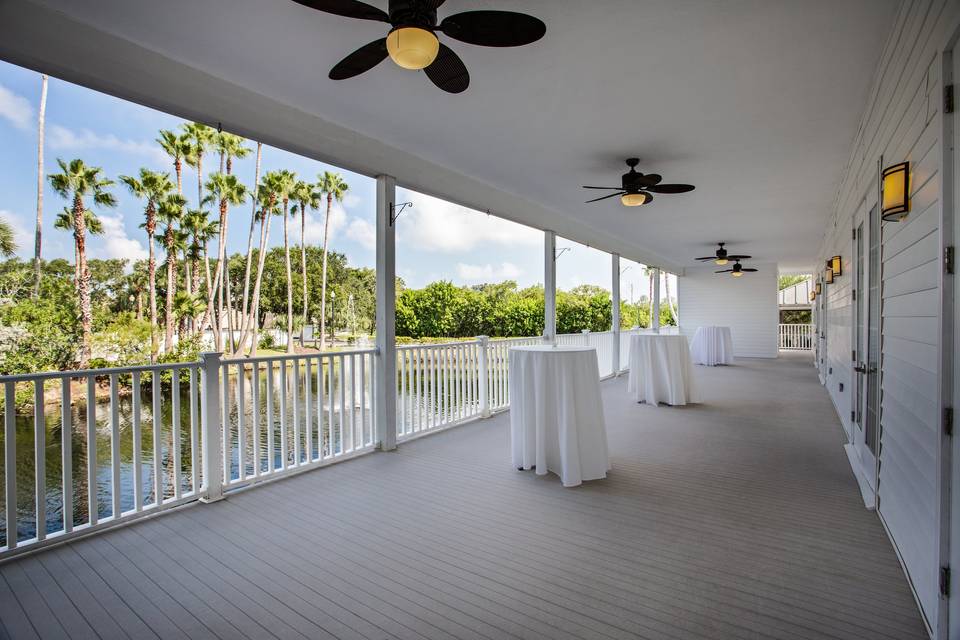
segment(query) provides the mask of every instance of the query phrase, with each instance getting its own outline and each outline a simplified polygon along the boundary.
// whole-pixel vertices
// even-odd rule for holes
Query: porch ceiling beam
[[[372,177],[382,174],[394,175],[399,185],[538,229],[550,229],[567,238],[647,264],[659,264],[680,275],[681,265],[569,215],[512,194],[296,108],[214,76],[28,0],[13,0],[0,4],[0,59],[185,118],[214,125],[254,140]]]

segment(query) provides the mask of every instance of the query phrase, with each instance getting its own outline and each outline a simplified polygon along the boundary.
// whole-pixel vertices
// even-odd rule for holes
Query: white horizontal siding
[[[738,278],[715,273],[720,267],[715,266],[686,269],[684,276],[678,278],[678,300],[681,331],[691,339],[698,326],[730,326],[735,356],[774,358],[778,352],[778,328],[779,316],[777,292],[777,269],[775,264],[750,264],[760,270],[756,273],[750,273]]]
[[[960,20],[960,3],[955,0],[904,0],[883,53],[868,103],[852,148],[852,152],[820,250],[819,266],[831,255],[842,255],[845,274],[826,288],[828,313],[818,320],[818,329],[828,335],[821,372],[849,434],[853,375],[850,362],[853,343],[851,276],[853,251],[851,235],[855,219],[877,201],[877,162],[882,156],[886,164],[909,160],[911,164],[912,212],[903,223],[883,223],[882,232],[881,301],[881,416],[879,510],[901,557],[925,615],[937,635],[947,636],[939,624],[938,586],[940,507],[939,362],[941,349],[939,307],[942,294],[939,289],[942,168],[941,113],[942,96],[941,55]]]

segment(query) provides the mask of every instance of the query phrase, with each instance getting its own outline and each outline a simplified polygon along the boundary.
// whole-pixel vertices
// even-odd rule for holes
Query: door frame
[[[853,217],[852,224],[851,257],[852,305],[851,342],[854,358],[851,363],[851,443],[860,466],[860,472],[864,481],[873,493],[873,509],[877,508],[879,469],[879,456],[868,447],[866,441],[866,428],[869,374],[856,371],[857,366],[870,366],[866,356],[869,352],[870,311],[873,301],[869,295],[873,279],[881,277],[879,273],[871,273],[870,250],[875,239],[870,234],[871,217],[879,217],[879,198],[866,197],[861,203],[859,212]],[[874,446],[879,450],[880,425],[877,421]],[[873,185],[868,193],[879,193],[877,185]],[[882,250],[882,231],[878,223],[877,230],[880,235],[880,246]],[[861,260],[863,265],[862,283],[859,270]],[[881,376],[880,366],[872,375]],[[876,412],[879,418],[879,405]]]

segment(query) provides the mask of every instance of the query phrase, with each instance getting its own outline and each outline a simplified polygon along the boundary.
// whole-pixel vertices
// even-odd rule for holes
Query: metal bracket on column
[[[554,257],[554,261],[558,260],[564,253],[571,250],[571,248],[569,247],[562,247],[562,248],[557,249]]]
[[[391,211],[390,216],[390,225],[393,226],[396,221],[407,207],[411,207],[412,209],[413,203],[411,202],[405,202],[397,204],[390,203],[390,207]]]

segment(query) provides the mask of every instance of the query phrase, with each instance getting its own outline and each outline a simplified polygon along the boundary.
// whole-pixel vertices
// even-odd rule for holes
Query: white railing
[[[223,360],[220,381],[221,406],[228,408],[221,417],[222,450],[225,488],[231,489],[268,479],[275,475],[320,465],[348,456],[372,451],[377,440],[372,388],[376,350],[358,350],[354,351]]]
[[[797,350],[808,351],[813,349],[814,343],[814,324],[779,324],[779,350]]]
[[[0,555],[106,527],[196,499],[205,483],[201,468],[199,403],[202,372],[197,362],[8,376],[0,377],[4,392],[4,497],[3,544]],[[17,413],[18,394],[22,403],[33,404],[31,413]]]
[[[376,349],[223,360],[218,353],[203,353],[199,362],[6,376],[0,376],[3,404],[3,518],[0,522],[0,558],[127,521],[194,500],[216,501],[227,491],[370,452],[378,442],[374,410]],[[397,439],[401,442],[509,408],[509,352],[512,347],[542,343],[542,338],[479,339],[430,345],[404,345],[397,348]],[[556,343],[596,347],[601,378],[614,375],[614,333],[609,331],[559,335]],[[621,371],[627,367],[630,335],[650,330],[634,329],[621,331],[620,358]]]

